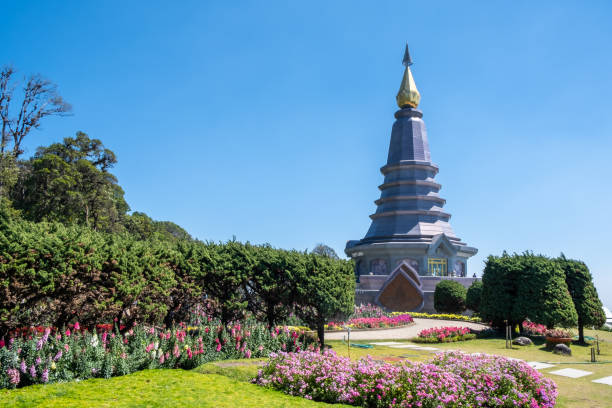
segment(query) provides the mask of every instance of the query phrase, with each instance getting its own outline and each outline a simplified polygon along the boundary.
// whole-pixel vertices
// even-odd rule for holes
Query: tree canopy
[[[605,323],[606,319],[602,304],[598,296],[597,291],[592,281],[592,277],[588,268],[584,262],[576,260],[567,259],[563,254],[557,259],[565,275],[565,280],[577,313],[578,319],[579,342],[584,343],[584,325],[591,325],[599,328]]]

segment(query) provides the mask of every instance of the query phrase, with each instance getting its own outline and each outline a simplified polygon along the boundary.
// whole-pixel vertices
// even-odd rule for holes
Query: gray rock
[[[553,350],[554,355],[555,354],[561,354],[571,356],[572,354],[570,347],[564,344],[556,344]]]
[[[533,344],[532,340],[527,337],[516,337],[518,338],[514,339],[512,343],[516,345],[524,346],[531,345]]]

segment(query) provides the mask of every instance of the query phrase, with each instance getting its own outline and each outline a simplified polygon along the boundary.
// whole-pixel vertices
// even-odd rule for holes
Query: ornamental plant
[[[522,324],[523,332],[524,334],[529,335],[544,336],[547,330],[547,329],[545,325],[539,324],[529,321],[524,321]]]
[[[377,317],[370,317],[354,318],[344,322],[329,322],[325,327],[326,330],[345,330],[346,326],[352,329],[383,328],[397,327],[412,324],[414,321],[410,314],[403,313],[389,317],[385,316]]]
[[[441,327],[439,328],[432,328],[423,330],[418,333],[418,337],[412,340],[416,342],[427,343],[450,342],[470,340],[476,338],[476,335],[472,333],[470,329],[466,327]]]
[[[436,319],[441,320],[451,320],[478,323],[482,322],[481,318],[477,316],[470,316],[457,314],[439,313],[432,314],[428,313],[412,312],[409,314],[414,318]],[[403,312],[392,312],[391,314],[392,316],[405,313]]]
[[[584,262],[576,260],[568,259],[562,254],[557,260],[565,274],[565,280],[578,316],[578,334],[580,343],[584,344],[584,325],[597,327],[601,326],[605,323],[606,319],[602,304],[592,280],[592,277],[587,266]]]
[[[405,362],[395,365],[367,358],[355,361],[337,355],[331,349],[322,354],[305,351],[297,353],[283,353],[273,354],[267,364],[260,370],[253,383],[282,391],[287,394],[330,403],[341,403],[365,407],[420,407],[424,408],[445,407],[503,406],[541,408],[554,407],[558,395],[555,383],[521,361],[510,360],[500,356],[479,355],[475,356],[454,352],[437,354],[429,363],[415,363]]]
[[[0,347],[0,388],[13,388],[34,384],[110,377],[128,374],[139,370],[159,368],[178,368],[189,369],[210,361],[229,359],[264,357],[275,351],[299,351],[314,345],[314,340],[298,329],[292,330],[286,327],[269,328],[253,321],[235,322],[224,326],[218,320],[196,326],[181,324],[169,329],[138,325],[122,333],[117,329],[113,331],[87,331],[76,324],[70,328],[59,330],[46,327],[41,335],[14,335]]]
[[[461,283],[450,280],[444,280],[437,284],[434,293],[434,307],[437,312],[444,313],[462,313],[466,308],[466,288]]]
[[[568,330],[560,329],[550,329],[545,331],[544,335],[547,337],[554,338],[572,338],[574,337],[574,333]]]
[[[382,308],[376,305],[368,304],[365,305],[361,304],[359,306],[355,305],[353,313],[351,317],[353,318],[376,317],[382,317],[386,315],[386,314]]]

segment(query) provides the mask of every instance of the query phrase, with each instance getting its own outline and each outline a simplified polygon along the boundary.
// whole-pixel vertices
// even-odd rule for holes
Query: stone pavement
[[[414,318],[415,324],[407,327],[394,329],[363,331],[351,331],[351,340],[385,340],[408,339],[416,336],[423,329],[438,327],[468,327],[477,330],[481,330],[488,327],[482,324],[459,321],[454,321],[430,319],[424,319]],[[338,331],[340,332],[325,333],[325,340],[341,340],[347,335],[347,331]]]

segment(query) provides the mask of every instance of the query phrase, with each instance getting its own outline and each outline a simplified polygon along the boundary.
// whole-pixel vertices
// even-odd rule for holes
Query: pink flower
[[[77,322],[75,322],[74,327],[74,329],[78,331],[79,329],[80,331],[80,324]]]
[[[72,336],[71,335],[71,333],[70,329],[68,329],[65,331],[65,335],[68,337]]]
[[[216,352],[220,352],[222,347],[220,343],[218,343],[216,347]]]
[[[251,358],[251,354],[252,354],[250,349],[247,349],[245,352],[245,357],[247,358]]]

